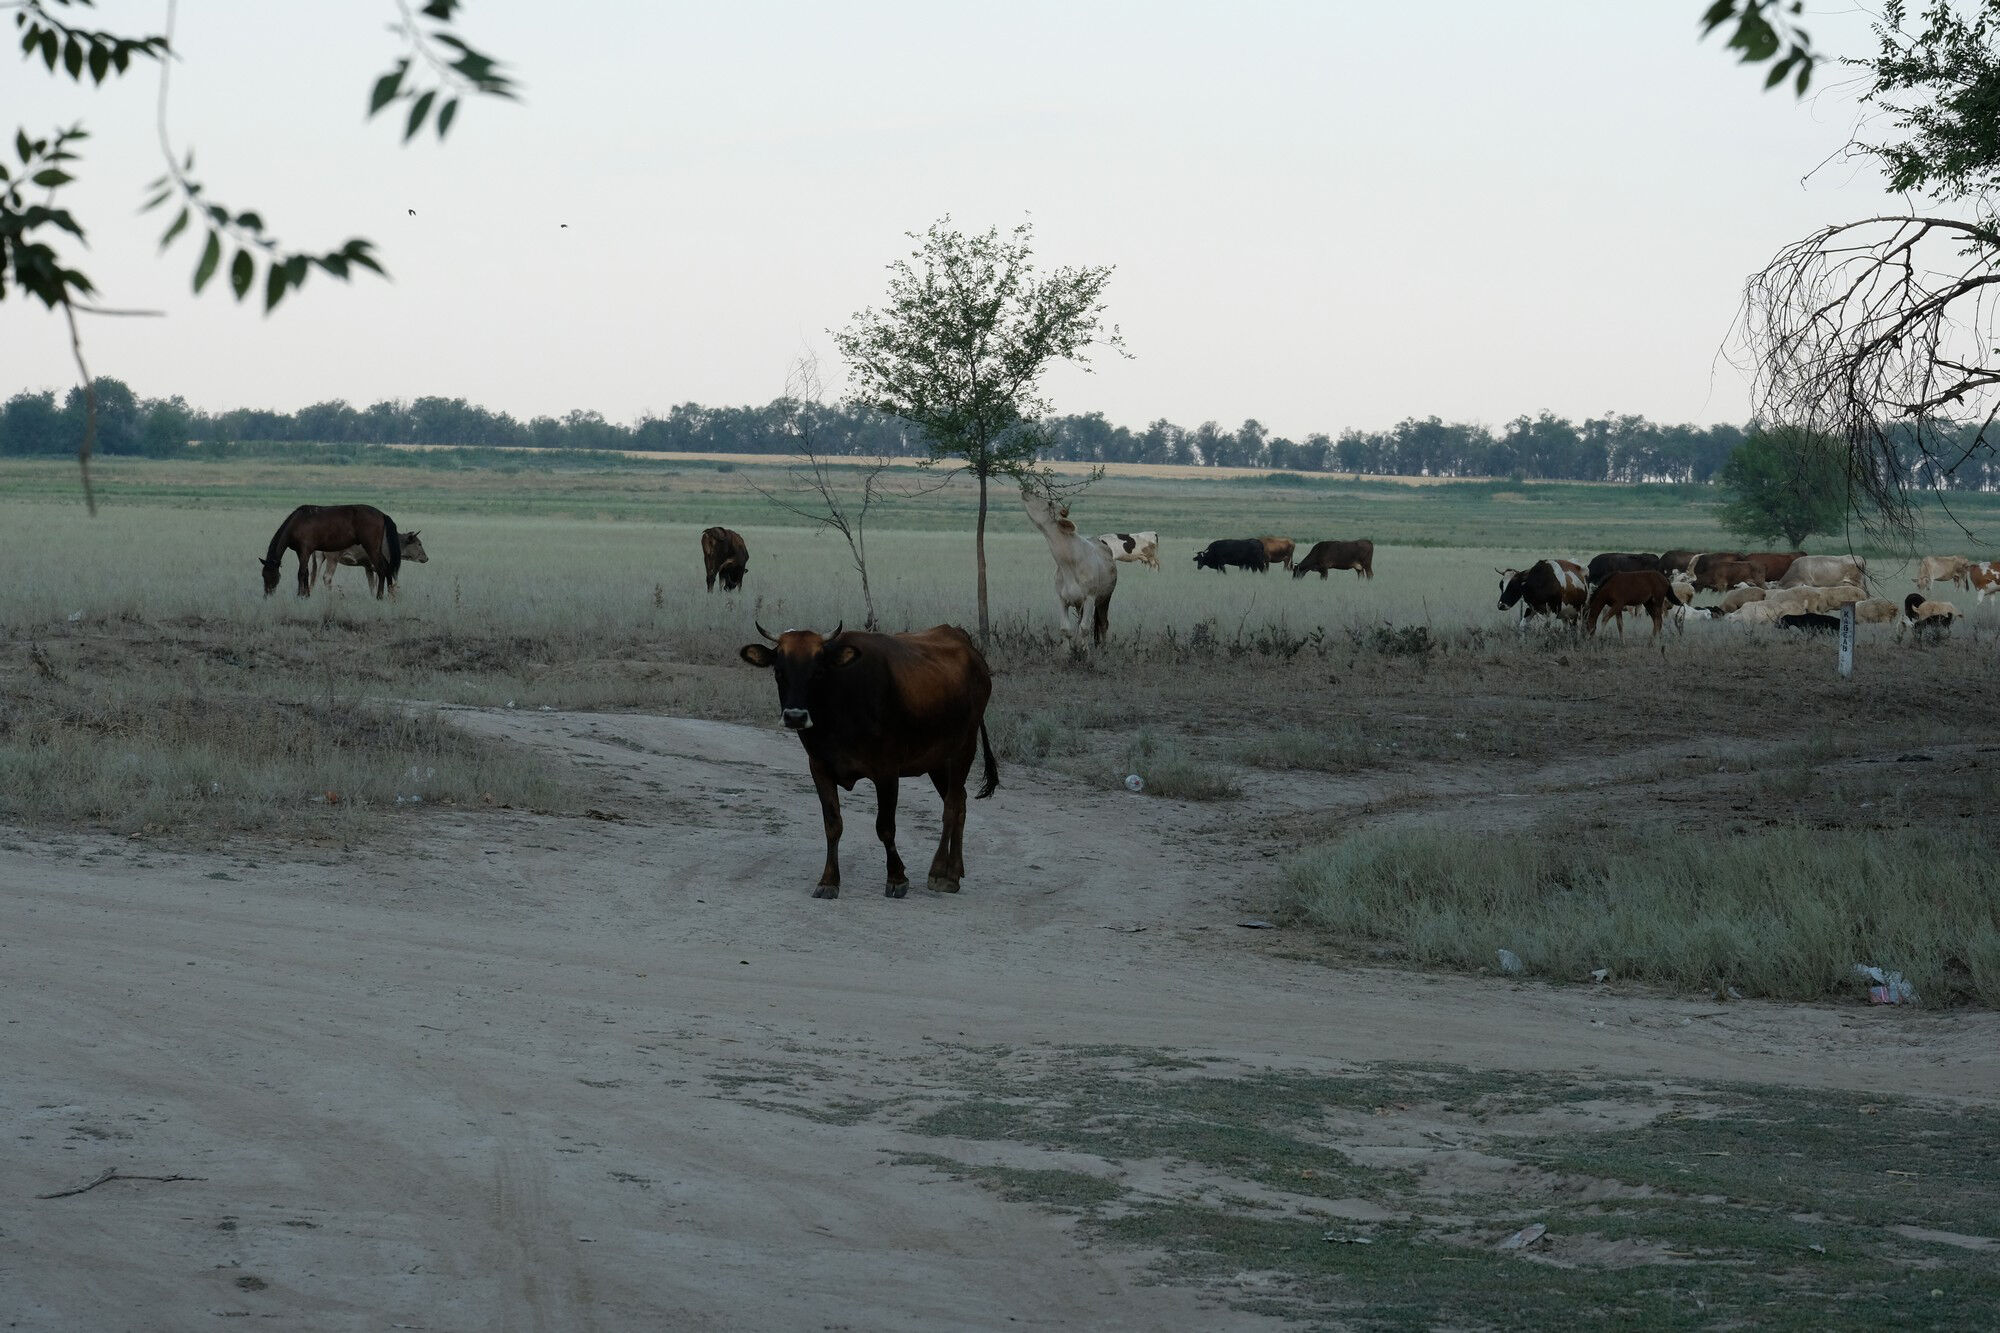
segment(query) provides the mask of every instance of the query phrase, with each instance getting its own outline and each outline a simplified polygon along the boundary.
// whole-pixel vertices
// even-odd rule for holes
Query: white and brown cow
[[[1055,563],[1055,583],[1062,606],[1065,632],[1070,634],[1074,648],[1082,652],[1085,626],[1088,619],[1094,643],[1101,646],[1108,627],[1108,607],[1117,583],[1117,564],[1103,545],[1080,536],[1065,504],[1061,506],[1046,496],[1024,487],[1021,496],[1027,515],[1047,540]],[[1069,618],[1075,612],[1074,628]]]
[[[1149,531],[1130,533],[1109,533],[1100,535],[1095,539],[1117,561],[1142,563],[1156,572],[1161,568],[1158,556],[1158,533]]]
[[[1981,604],[1989,597],[2000,592],[2000,561],[1968,562],[1963,572],[1963,585],[1966,589],[1977,593]]]

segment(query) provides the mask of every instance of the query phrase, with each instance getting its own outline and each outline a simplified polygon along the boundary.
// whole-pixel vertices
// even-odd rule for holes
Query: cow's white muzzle
[[[812,727],[812,722],[809,711],[804,709],[782,709],[781,715],[784,726],[789,729],[796,730],[802,730]]]

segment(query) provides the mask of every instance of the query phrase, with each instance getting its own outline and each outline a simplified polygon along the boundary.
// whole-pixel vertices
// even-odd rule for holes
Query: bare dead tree
[[[866,527],[871,510],[886,501],[935,490],[950,482],[959,469],[942,472],[933,483],[913,488],[893,485],[891,477],[900,460],[883,454],[858,457],[853,463],[838,462],[819,447],[814,435],[815,410],[822,405],[822,389],[816,357],[809,354],[796,361],[788,375],[783,404],[785,419],[783,427],[794,447],[789,486],[781,493],[755,487],[767,501],[784,511],[838,533],[846,543],[859,578],[864,601],[866,630],[878,630],[880,622],[872,597],[866,546]]]
[[[2000,231],[1992,221],[1911,215],[1874,217],[1825,227],[1785,247],[1747,283],[1737,328],[1751,377],[1754,411],[1771,425],[1796,426],[1844,443],[1857,515],[1866,526],[1907,539],[1916,532],[1911,490],[1935,486],[1977,453],[1992,453],[2000,407]]]

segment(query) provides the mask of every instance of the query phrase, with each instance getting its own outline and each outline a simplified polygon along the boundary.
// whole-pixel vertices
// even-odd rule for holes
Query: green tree
[[[185,232],[201,240],[191,285],[198,294],[225,266],[230,288],[239,303],[259,285],[266,312],[303,285],[313,268],[345,281],[355,269],[382,272],[369,241],[356,237],[318,255],[282,245],[256,211],[225,208],[194,175],[194,152],[174,148],[166,116],[168,75],[176,52],[172,36],[174,4],[168,0],[166,32],[144,34],[115,33],[72,21],[95,0],[8,0],[0,8],[13,9],[18,49],[30,69],[38,60],[50,76],[101,85],[151,61],[160,76],[157,126],[166,171],[149,185],[144,210],[178,207],[160,239],[163,251]],[[90,501],[88,461],[98,428],[94,381],[84,360],[76,315],[102,312],[95,283],[64,253],[87,245],[86,227],[58,198],[75,179],[87,130],[80,124],[38,135],[21,125],[14,135],[15,166],[0,160],[0,301],[16,293],[35,298],[65,318],[84,394],[82,443],[79,448],[86,500]],[[406,0],[396,0],[396,31],[406,52],[374,82],[369,102],[370,117],[392,106],[405,108],[404,142],[431,123],[442,140],[467,93],[512,98],[515,86],[491,58],[466,43],[451,26],[463,0],[428,0],[415,15]]]
[[[978,620],[982,642],[990,632],[985,538],[989,481],[996,476],[1023,477],[1034,464],[1042,439],[1037,423],[1050,409],[1038,386],[1047,367],[1060,360],[1087,366],[1092,346],[1124,347],[1116,326],[1105,331],[1103,294],[1113,272],[1111,267],[1062,267],[1042,276],[1034,269],[1031,226],[1024,223],[1003,237],[996,227],[972,236],[959,231],[945,218],[930,226],[909,258],[892,263],[885,306],[861,310],[847,329],[832,336],[850,368],[853,404],[904,419],[919,429],[931,464],[960,459],[978,483],[978,511],[975,539]]]
[[[1799,549],[1808,535],[1840,532],[1851,506],[1846,452],[1839,441],[1794,426],[1756,432],[1733,452],[1722,471],[1721,488],[1728,498],[1717,513],[1724,526],[1747,541],[1759,543],[1782,539],[1789,549]]]

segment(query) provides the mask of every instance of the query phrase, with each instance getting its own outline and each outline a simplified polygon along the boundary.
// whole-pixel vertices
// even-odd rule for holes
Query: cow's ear
[[[747,644],[740,651],[741,659],[754,667],[767,668],[773,663],[774,656],[770,648],[761,644]]]
[[[843,643],[834,648],[827,656],[827,665],[831,668],[842,668],[857,660],[861,653],[859,647],[851,643]]]

